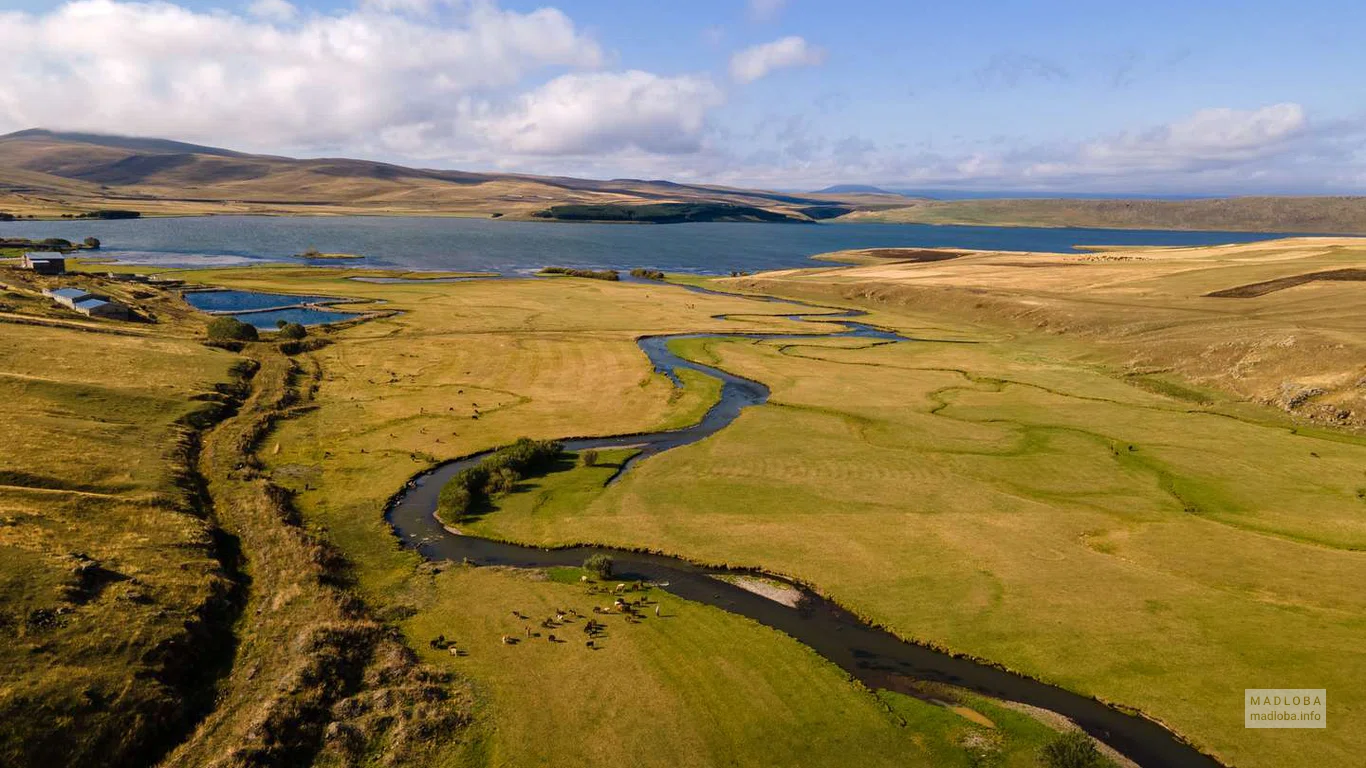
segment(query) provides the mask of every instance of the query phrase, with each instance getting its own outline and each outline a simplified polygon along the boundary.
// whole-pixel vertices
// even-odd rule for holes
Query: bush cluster
[[[253,326],[230,316],[220,316],[214,318],[208,325],[208,338],[213,341],[256,341],[259,337],[257,329]]]
[[[1059,735],[1043,747],[1042,754],[1044,764],[1050,768],[1101,768],[1107,764],[1092,740],[1087,734],[1081,731],[1069,731]]]
[[[458,524],[476,503],[511,491],[520,480],[528,474],[544,470],[564,452],[563,444],[557,441],[538,441],[521,437],[515,443],[498,449],[478,463],[461,471],[443,488],[439,496],[438,509],[440,520],[450,524]]]
[[[593,279],[612,281],[618,281],[620,277],[619,273],[615,270],[591,270],[562,267],[549,266],[540,270],[540,274],[554,274]]]
[[[641,268],[635,268],[630,271],[630,275],[637,278],[663,281],[666,275],[660,270]]]
[[[307,329],[301,324],[297,323],[292,323],[281,320],[277,322],[278,334],[279,339],[299,341],[308,335]]]
[[[596,553],[589,556],[583,563],[583,568],[591,573],[600,580],[610,579],[613,574],[614,563],[611,557],[601,553]]]

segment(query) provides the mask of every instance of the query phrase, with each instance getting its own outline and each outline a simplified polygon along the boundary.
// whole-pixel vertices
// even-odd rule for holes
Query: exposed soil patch
[[[1292,287],[1317,281],[1366,281],[1366,269],[1354,268],[1342,269],[1311,273],[1244,285],[1208,293],[1207,297],[1232,298],[1251,298],[1265,295]]]
[[[721,575],[715,577],[752,593],[795,609],[802,600],[802,593],[798,590],[787,584],[773,580],[750,576],[735,576]]]

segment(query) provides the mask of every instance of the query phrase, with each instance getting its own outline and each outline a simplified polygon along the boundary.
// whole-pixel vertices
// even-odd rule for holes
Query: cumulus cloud
[[[1185,119],[1144,132],[1124,134],[1118,137],[1089,144],[1083,148],[1082,159],[1089,164],[1113,168],[1178,168],[1193,164],[1236,161],[1259,157],[1279,151],[1307,129],[1308,121],[1301,104],[1281,103],[1254,110],[1215,108],[1202,110]]]
[[[1275,104],[1252,109],[1208,108],[1161,125],[1135,129],[1089,140],[1033,145],[995,138],[954,149],[879,143],[855,136],[829,141],[799,115],[765,117],[747,139],[752,151],[710,152],[688,160],[687,169],[711,181],[736,185],[813,189],[835,183],[870,183],[889,188],[1015,190],[1044,194],[1058,192],[1166,193],[1181,191],[1202,194],[1352,192],[1366,186],[1366,118],[1315,122],[1298,104]]]
[[[808,44],[806,40],[797,36],[788,36],[772,42],[751,47],[737,53],[731,58],[730,73],[737,82],[748,83],[758,80],[779,69],[802,66],[814,66],[823,63],[825,56],[824,51]]]
[[[500,142],[512,151],[533,155],[597,154],[627,149],[666,154],[688,153],[699,150],[708,112],[723,102],[723,94],[710,80],[697,76],[661,77],[641,70],[616,73],[566,74],[523,96],[511,112],[487,120],[484,124],[487,134],[500,137]]]
[[[1250,110],[1215,108],[1201,110],[1183,119],[1144,130],[1129,132],[1085,143],[1056,157],[1029,164],[1022,170],[1026,175],[1037,178],[1077,176],[1134,175],[1161,173],[1191,173],[1246,166],[1256,161],[1269,161],[1286,154],[1313,152],[1309,120],[1300,104],[1281,103]]]
[[[491,98],[544,70],[597,68],[605,60],[599,45],[554,8],[519,14],[480,0],[448,6],[438,18],[426,19],[369,7],[285,23],[286,0],[259,0],[248,17],[218,11],[201,13],[160,1],[77,0],[40,15],[0,12],[0,127],[14,129],[34,126],[163,136],[249,147],[357,146],[365,137],[441,125],[446,133],[457,132],[473,101]]]

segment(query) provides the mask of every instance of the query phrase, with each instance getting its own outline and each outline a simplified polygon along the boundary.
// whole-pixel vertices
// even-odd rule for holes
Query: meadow
[[[693,341],[687,354],[769,384],[774,398],[711,439],[649,459],[596,495],[588,467],[536,482],[477,521],[478,532],[540,544],[585,541],[659,549],[701,561],[756,566],[795,577],[902,635],[980,657],[1154,716],[1223,760],[1240,765],[1342,764],[1356,750],[1363,699],[1349,685],[1366,671],[1360,647],[1366,527],[1366,444],[1349,431],[1313,426],[1314,397],[1287,412],[1246,402],[1279,372],[1297,368],[1328,384],[1319,396],[1341,411],[1355,393],[1333,383],[1350,376],[1352,311],[1327,316],[1303,294],[1322,290],[1339,308],[1354,284],[1307,284],[1236,305],[1203,297],[1206,292],[1356,258],[1349,252],[1289,245],[1221,257],[1117,253],[1055,258],[1076,266],[1031,269],[964,263],[959,273],[997,284],[974,290],[946,287],[954,261],[806,271],[719,282],[724,286],[817,298],[872,309],[872,322],[935,341],[873,346],[846,341]],[[355,562],[357,580],[376,602],[398,593],[415,643],[426,642],[418,629],[451,618],[432,593],[412,592],[412,558],[383,543],[382,499],[405,478],[434,462],[526,437],[545,438],[651,429],[669,420],[669,388],[630,343],[636,335],[680,330],[789,328],[784,320],[754,314],[782,309],[651,285],[555,280],[375,289],[405,314],[336,334],[342,341],[316,354],[320,375],[315,410],[282,426],[269,465],[299,491],[301,507]],[[1243,687],[1326,687],[1333,691],[1327,732],[1246,731],[1240,719]],[[1262,357],[1241,356],[1241,377],[1229,376],[1226,361],[1184,352],[1194,343],[1261,346]],[[1300,324],[1295,344],[1273,344],[1276,325]],[[1152,361],[1194,358],[1209,374]],[[710,320],[719,311],[745,312],[739,323]],[[494,723],[520,710],[520,703],[490,712]],[[1346,347],[1319,354],[1334,333]],[[913,280],[937,286],[899,294]]]
[[[434,759],[437,764],[527,764],[554,752],[603,763],[608,755],[635,764],[673,764],[684,753],[703,763],[724,752],[745,765],[780,760],[803,765],[842,765],[851,748],[876,764],[972,765],[978,758],[1000,765],[1030,765],[1053,730],[989,702],[971,703],[996,726],[988,729],[948,710],[896,694],[873,694],[809,651],[774,632],[711,608],[668,602],[679,619],[616,630],[599,653],[550,645],[503,648],[499,637],[521,625],[507,623],[512,611],[561,603],[589,611],[579,587],[494,571],[448,568],[435,575],[411,553],[398,548],[380,513],[386,500],[408,477],[434,462],[527,437],[626,432],[683,425],[695,421],[717,396],[715,381],[688,371],[679,391],[650,367],[633,342],[639,334],[712,329],[793,330],[796,323],[762,313],[736,321],[714,321],[711,314],[754,311],[749,300],[691,294],[666,286],[567,279],[392,285],[342,284],[343,270],[260,270],[184,273],[187,278],[236,287],[378,298],[399,314],[324,335],[333,343],[306,356],[295,414],[279,422],[258,453],[274,481],[289,489],[308,529],[336,544],[350,565],[349,577],[380,617],[398,622],[429,665],[448,670],[472,686],[476,717],[468,732]],[[622,456],[603,451],[598,466],[582,470],[599,481]],[[439,635],[459,640],[464,657],[428,645]],[[533,490],[498,501],[518,505],[538,496]],[[508,666],[513,650],[538,663]],[[575,490],[586,499],[597,493],[591,480]],[[656,711],[669,711],[666,728]]]
[[[413,475],[444,461],[530,437],[534,440],[658,430],[694,423],[719,395],[717,381],[692,370],[677,388],[635,344],[640,335],[737,330],[812,333],[834,326],[788,321],[789,307],[660,284],[538,277],[461,283],[360,284],[339,268],[264,268],[182,271],[177,277],[241,289],[353,297],[386,315],[310,334],[318,346],[289,358],[268,341],[236,355],[199,345],[203,319],[160,294],[144,304],[165,322],[116,328],[64,317],[27,293],[7,293],[5,384],[24,407],[4,410],[22,460],[5,456],[5,608],[19,604],[40,628],[23,627],[9,653],[39,645],[100,691],[138,667],[120,656],[173,630],[225,578],[207,546],[219,530],[239,538],[248,590],[233,638],[237,661],[217,685],[217,702],[171,764],[203,765],[229,750],[236,760],[295,757],[332,764],[420,759],[425,765],[579,764],[1036,765],[1056,725],[961,691],[870,691],[789,638],[733,614],[650,591],[643,621],[611,616],[598,649],[568,621],[562,644],[538,623],[561,609],[588,616],[605,602],[576,568],[534,573],[427,563],[397,542],[383,518],[384,504]],[[859,264],[730,279],[688,281],[734,291],[753,291],[866,309],[869,321],[919,340],[890,344],[859,339],[675,340],[671,348],[690,358],[767,383],[772,399],[708,439],[636,463],[618,482],[604,486],[630,451],[602,451],[590,467],[572,455],[461,523],[473,533],[543,545],[589,541],[754,567],[798,579],[905,637],[974,656],[1144,712],[1230,765],[1346,765],[1365,746],[1366,439],[1357,432],[1363,322],[1360,282],[1290,281],[1286,288],[1239,299],[1208,293],[1361,263],[1353,241],[1287,241],[1232,249],[1141,249],[1076,255],[956,254],[950,260],[842,253]],[[245,358],[259,369],[239,413],[207,433],[198,466],[214,513],[205,520],[181,501],[183,418]],[[1329,689],[1329,729],[1321,731],[1244,730],[1241,691],[1249,686]],[[162,612],[140,619],[114,598],[134,580],[113,582],[48,628],[43,607],[71,598],[73,551],[153,584]],[[10,702],[63,701],[44,671],[20,674],[36,695]],[[110,714],[138,708],[87,707],[112,734],[127,723]]]

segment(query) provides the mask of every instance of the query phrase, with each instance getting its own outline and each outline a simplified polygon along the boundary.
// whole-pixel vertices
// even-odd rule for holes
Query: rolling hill
[[[268,214],[283,215],[450,215],[536,220],[665,222],[680,221],[823,221],[1021,226],[1258,231],[1297,233],[1366,234],[1366,197],[1242,197],[1190,200],[1107,199],[990,199],[945,201],[908,197],[863,185],[839,185],[809,193],[787,193],[641,179],[600,180],[413,168],[383,162],[341,158],[300,159],[247,153],[168,140],[32,129],[0,136],[0,213],[43,218],[76,215],[106,208],[130,209],[148,215]]]
[[[635,179],[597,180],[411,168],[382,162],[336,158],[303,159],[251,154],[166,140],[31,130],[0,136],[0,211],[29,216],[61,216],[107,207],[134,209],[148,215],[228,213],[446,215],[528,217],[556,206],[595,206],[605,210],[637,205],[708,204],[718,211],[716,219],[809,221],[861,208],[895,207],[898,197],[882,195],[798,195]]]

